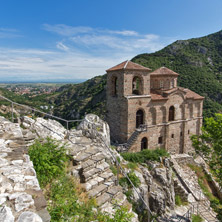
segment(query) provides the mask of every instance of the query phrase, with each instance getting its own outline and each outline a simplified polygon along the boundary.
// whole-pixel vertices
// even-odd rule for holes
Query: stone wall
[[[29,158],[24,140],[22,131],[18,124],[12,123],[2,117],[0,117],[0,188],[0,221],[9,222],[28,222],[32,221],[41,222],[43,221],[46,222],[50,221],[50,217],[46,209],[46,201],[40,188],[33,165]]]

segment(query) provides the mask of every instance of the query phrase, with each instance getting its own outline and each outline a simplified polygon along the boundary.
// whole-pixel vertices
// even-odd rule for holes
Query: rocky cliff
[[[215,214],[209,206],[209,202],[202,191],[198,183],[198,179],[193,171],[188,168],[186,164],[191,164],[199,166],[203,165],[203,161],[195,160],[190,155],[182,155],[172,156],[158,162],[149,161],[143,165],[138,164],[136,168],[129,167],[129,162],[125,161],[114,148],[110,146],[109,126],[96,115],[90,114],[81,122],[77,129],[66,130],[61,124],[56,121],[49,119],[38,118],[34,119],[27,117],[22,118],[20,125],[16,123],[12,123],[4,118],[0,118],[0,189],[0,217],[4,222],[23,221],[50,221],[50,217],[46,209],[46,201],[39,186],[35,171],[27,153],[28,148],[37,137],[43,140],[48,137],[58,140],[66,144],[67,150],[67,155],[69,155],[71,165],[68,173],[78,181],[88,194],[89,197],[95,198],[97,203],[101,210],[112,214],[115,210],[117,206],[126,206],[129,212],[133,212],[134,216],[132,221],[143,221],[147,220],[147,205],[151,210],[153,215],[160,215],[159,221],[187,221],[185,214],[193,207],[198,204],[202,211],[207,213],[201,213],[201,217],[215,221]],[[135,185],[135,189],[130,185],[126,183],[118,183],[125,175],[135,174],[134,178],[139,179],[138,186]],[[179,196],[188,205],[179,207],[175,205],[175,196]],[[112,169],[118,165],[119,172],[117,175]]]

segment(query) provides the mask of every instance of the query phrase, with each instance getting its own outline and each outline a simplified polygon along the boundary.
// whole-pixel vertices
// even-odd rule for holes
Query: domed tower
[[[111,135],[111,139],[119,143],[126,143],[128,139],[138,126],[145,123],[145,116],[144,112],[145,106],[151,98],[150,93],[150,78],[149,74],[151,69],[142,66],[138,64],[134,63],[130,61],[125,61],[107,70],[107,121],[110,127]]]

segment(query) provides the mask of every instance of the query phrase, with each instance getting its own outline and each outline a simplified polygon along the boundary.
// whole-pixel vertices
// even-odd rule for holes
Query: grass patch
[[[203,220],[203,218],[199,215],[197,215],[193,214],[192,217],[192,222],[202,222]]]
[[[64,222],[68,221],[79,222],[87,221],[116,222],[126,222],[131,221],[133,214],[128,212],[128,209],[124,207],[120,207],[116,206],[116,211],[111,215],[100,211],[94,199],[89,199],[86,192],[82,189],[80,184],[76,183],[73,177],[66,174],[67,169],[70,162],[68,156],[66,156],[66,150],[64,146],[53,140],[48,138],[45,142],[36,141],[34,145],[33,144],[29,150],[29,154],[32,161],[42,188],[43,192],[48,203],[48,210],[51,216],[51,222]]]
[[[134,172],[130,172],[127,174],[129,178],[132,182],[135,187],[139,187],[141,183],[140,179],[136,176]],[[128,179],[125,177],[121,177],[123,178],[120,178],[119,182],[121,186],[127,186],[128,188],[132,188],[132,186]]]
[[[136,170],[138,168],[138,164],[133,162],[129,162],[127,165],[127,168],[132,170]]]
[[[160,162],[160,157],[168,157],[169,155],[169,154],[166,150],[162,149],[151,150],[145,149],[147,150],[142,150],[141,152],[133,153],[121,153],[122,157],[126,160],[135,163],[146,163],[147,160],[156,161]]]
[[[182,200],[181,196],[179,195],[175,195],[175,204],[178,206],[184,205],[182,206],[188,205],[188,202]]]

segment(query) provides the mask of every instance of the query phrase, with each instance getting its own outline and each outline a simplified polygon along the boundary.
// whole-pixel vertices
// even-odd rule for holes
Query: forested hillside
[[[215,112],[222,112],[222,31],[203,37],[186,40],[179,40],[157,52],[149,54],[149,53],[138,55],[131,60],[154,70],[162,66],[165,66],[180,74],[178,81],[179,85],[183,87],[188,88],[196,92],[205,97],[204,106],[204,116],[212,116]],[[59,96],[55,97],[55,114],[68,119],[81,118],[86,113],[94,113],[104,118],[106,110],[105,109],[105,105],[106,75],[102,76],[99,76],[82,83],[75,85],[66,85],[61,88]]]
[[[157,52],[149,54],[144,54],[138,55],[131,60],[135,62],[148,67],[153,70],[162,66],[165,66],[171,69],[180,74],[178,80],[178,84],[183,87],[188,88],[196,92],[205,97],[204,106],[204,116],[210,116],[217,112],[221,112],[222,110],[222,39],[222,31],[203,37],[186,40],[181,40],[177,41],[161,50]]]
[[[65,85],[59,89],[60,93],[57,97],[55,97],[54,103],[55,105],[54,114],[58,116],[62,117],[66,119],[76,119],[81,118],[87,113],[94,113],[98,115],[102,118],[104,118],[106,109],[105,107],[106,93],[106,75],[98,76],[91,79],[83,83],[72,85]]]

